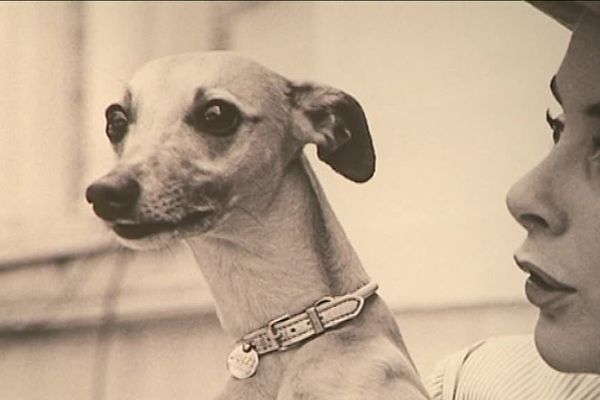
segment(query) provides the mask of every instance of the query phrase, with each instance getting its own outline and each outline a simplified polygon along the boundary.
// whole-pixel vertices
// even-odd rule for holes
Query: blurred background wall
[[[381,293],[394,310],[421,374],[427,375],[440,357],[473,341],[494,334],[530,332],[536,316],[521,294],[524,278],[510,258],[525,234],[505,211],[504,196],[511,183],[537,162],[552,144],[543,116],[546,107],[554,107],[547,87],[566,47],[568,32],[522,2],[332,3],[324,2],[100,3],[3,3],[0,11],[0,236],[0,399],[115,399],[210,398],[225,378],[224,360],[232,340],[221,333],[206,286],[185,246],[177,245],[159,252],[134,253],[116,248],[110,236],[93,217],[82,196],[87,183],[106,172],[114,160],[104,130],[104,108],[119,97],[133,71],[150,59],[178,52],[223,49],[239,51],[292,78],[324,82],[355,95],[367,113],[378,156],[377,174],[371,182],[359,186],[342,179],[307,151],[338,216],[372,277],[380,283]]]

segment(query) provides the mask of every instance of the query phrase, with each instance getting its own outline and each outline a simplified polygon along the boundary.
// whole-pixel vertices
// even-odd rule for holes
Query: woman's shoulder
[[[531,335],[495,337],[481,341],[447,357],[437,365],[436,370],[427,383],[432,399],[437,400],[457,400],[471,398],[482,400],[516,399],[564,400],[595,399],[600,398],[600,376],[585,374],[563,374],[548,367],[538,354]]]

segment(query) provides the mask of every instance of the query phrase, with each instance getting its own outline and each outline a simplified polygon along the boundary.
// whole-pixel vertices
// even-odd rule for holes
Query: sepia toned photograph
[[[600,2],[590,1],[48,1],[0,2],[0,393],[2,400],[189,400],[321,400],[325,399],[472,400],[600,400]]]

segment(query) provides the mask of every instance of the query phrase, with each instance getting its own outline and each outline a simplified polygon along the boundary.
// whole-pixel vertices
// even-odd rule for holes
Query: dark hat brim
[[[567,28],[572,31],[581,15],[585,12],[589,11],[600,15],[600,2],[592,1],[528,1],[531,5],[548,15]]]

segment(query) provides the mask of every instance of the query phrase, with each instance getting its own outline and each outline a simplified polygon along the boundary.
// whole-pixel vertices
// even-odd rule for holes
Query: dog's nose
[[[114,220],[125,216],[135,204],[140,194],[140,186],[136,179],[129,176],[118,174],[109,174],[96,181],[87,188],[86,193],[86,200],[93,205],[94,211],[100,218],[107,220]]]

